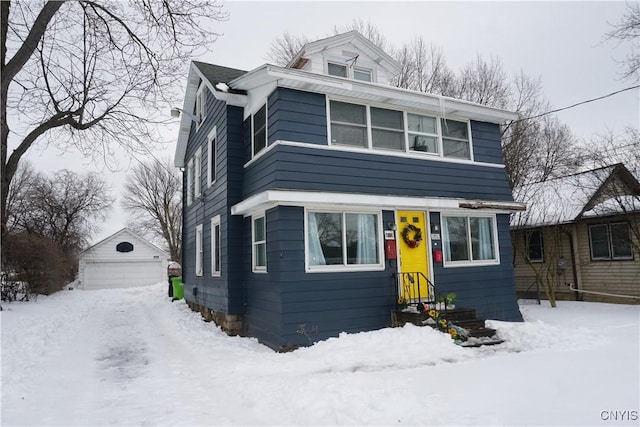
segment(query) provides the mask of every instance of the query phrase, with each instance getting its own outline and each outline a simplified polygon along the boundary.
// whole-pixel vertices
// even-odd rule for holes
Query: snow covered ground
[[[521,306],[526,323],[489,322],[507,342],[498,346],[473,349],[456,346],[448,337],[429,328],[406,327],[342,336],[290,353],[278,354],[250,338],[228,337],[180,302],[169,302],[164,283],[144,288],[97,291],[66,291],[28,303],[4,304],[1,314],[2,425],[434,425],[584,425],[607,426],[639,425],[640,402],[640,306],[561,302],[556,310],[524,301]]]

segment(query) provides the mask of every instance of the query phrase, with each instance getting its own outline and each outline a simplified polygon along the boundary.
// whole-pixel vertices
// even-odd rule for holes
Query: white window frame
[[[251,226],[252,260],[252,271],[255,273],[266,273],[267,271],[268,258],[267,253],[267,227],[266,216],[264,212],[263,213],[251,216]],[[256,240],[255,222],[260,219],[262,219],[264,223],[264,240]],[[264,245],[265,249],[265,265],[261,266],[257,265],[257,249],[258,245]]]
[[[366,82],[373,82],[374,79],[373,70],[368,68],[360,67],[354,67],[353,66],[352,71],[353,80],[361,81]],[[356,71],[362,73],[368,73],[369,75],[369,80],[364,80],[356,79],[355,76]]]
[[[355,66],[350,63],[349,59],[335,57],[336,58],[330,58],[325,61],[324,70],[325,68],[325,74],[329,76],[341,78],[345,78],[358,81],[371,83],[375,82],[375,77],[374,70],[367,67]],[[345,76],[340,76],[329,73],[329,64],[345,68]],[[363,72],[364,73],[368,73],[370,78],[369,80],[363,80],[355,79],[355,71]]]
[[[203,276],[203,226],[204,225],[200,224],[196,226],[195,239],[195,276],[199,277]]]
[[[196,94],[196,121],[197,129],[199,128],[206,118],[207,111],[206,110],[206,100],[207,88],[205,83],[201,82]]]
[[[350,67],[345,63],[341,63],[340,61],[334,60],[329,60],[327,61],[326,62],[326,74],[334,77],[349,78],[349,73]],[[345,70],[345,76],[340,76],[333,74],[329,74],[329,66],[331,65],[337,66],[339,67],[343,67]]]
[[[589,245],[591,261],[625,261],[634,260],[634,251],[633,244],[630,244],[631,250],[631,256],[615,256],[613,252],[613,242],[611,230],[611,225],[618,225],[625,224],[629,233],[629,239],[631,239],[631,227],[629,223],[624,221],[619,221],[617,222],[594,224],[589,225],[588,230]],[[597,227],[602,227],[606,227],[609,252],[610,257],[595,257],[593,253],[592,236],[592,228]]]
[[[207,153],[207,187],[210,187],[216,181],[217,169],[216,161],[217,153],[217,126],[214,126],[212,130],[209,133],[207,138],[208,142]]]
[[[440,213],[441,229],[441,234],[443,249],[443,267],[448,268],[462,267],[485,266],[500,265],[500,260],[497,218],[495,214],[491,214],[479,213],[469,214],[465,212],[455,211],[445,211]],[[463,217],[466,219],[467,241],[468,252],[470,260],[454,261],[447,261],[444,255],[444,247],[448,242],[448,235],[445,235],[442,224],[445,217]],[[492,219],[493,225],[493,241],[494,259],[486,260],[473,260],[473,254],[471,236],[470,218],[488,218]]]
[[[384,242],[383,237],[383,223],[381,210],[370,210],[359,208],[341,210],[321,208],[305,208],[304,213],[305,262],[305,272],[310,273],[337,272],[362,271],[380,271],[385,269],[385,260],[383,246]],[[310,212],[319,213],[336,213],[342,215],[343,232],[342,236],[343,252],[343,264],[339,265],[309,265],[309,248],[308,233],[309,229],[308,220],[308,215]],[[378,258],[379,262],[376,264],[349,264],[346,253],[347,247],[346,243],[345,222],[345,214],[373,214],[377,215],[377,228],[378,234],[377,238]]]
[[[211,277],[221,277],[221,270],[222,266],[221,261],[221,226],[220,215],[217,215],[211,218]],[[216,233],[217,237],[218,247],[216,247]],[[216,260],[216,251],[218,255],[218,259]],[[216,261],[217,261],[218,269],[216,269]],[[217,228],[217,234],[216,231],[216,226]]]
[[[187,164],[187,205],[191,205],[193,201],[194,195],[193,187],[194,181],[193,159],[190,159],[188,163]]]
[[[367,150],[377,152],[397,153],[408,154],[414,156],[425,156],[434,159],[440,159],[455,162],[474,162],[474,153],[471,129],[471,124],[469,119],[455,117],[432,115],[410,110],[405,110],[377,104],[367,104],[351,100],[338,97],[331,97],[327,96],[326,104],[327,116],[327,129],[328,145],[342,149],[353,150]],[[337,121],[332,122],[331,117],[331,101],[361,106],[365,107],[366,115],[366,133],[367,137],[366,146],[332,143],[331,128],[332,123],[356,126],[355,124]],[[371,107],[402,112],[404,124],[404,146],[403,150],[398,150],[373,147],[372,136]],[[436,136],[438,152],[434,153],[411,150],[409,140],[409,133],[420,133],[408,130],[408,113],[436,119],[437,135],[425,133],[428,136]],[[468,140],[447,137],[446,139],[464,141],[468,143],[469,151],[469,158],[449,156],[444,155],[442,124],[443,119],[464,123],[466,123],[467,128]]]
[[[260,104],[256,110],[251,116],[251,158],[259,156],[262,152],[268,148],[268,102],[265,101],[264,103]],[[255,153],[255,130],[254,117],[264,106],[265,112],[265,123],[264,127],[265,139],[265,146],[259,151]]]
[[[196,198],[201,196],[202,192],[202,147],[199,147],[196,151],[194,157],[194,197]]]

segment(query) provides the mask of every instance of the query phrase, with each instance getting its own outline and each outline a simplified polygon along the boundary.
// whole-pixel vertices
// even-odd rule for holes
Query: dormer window
[[[360,68],[354,68],[353,73],[353,79],[368,82],[372,82],[372,74],[371,70],[364,69]]]
[[[327,67],[329,75],[347,78],[347,66],[329,62]]]
[[[361,81],[369,82],[373,82],[373,75],[372,70],[364,68],[358,67],[349,66],[346,64],[342,64],[334,62],[327,62],[327,73],[330,75],[339,77],[348,78]]]

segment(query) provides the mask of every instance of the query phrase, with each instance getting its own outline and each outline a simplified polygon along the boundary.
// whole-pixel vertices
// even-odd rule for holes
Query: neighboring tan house
[[[542,281],[554,281],[557,299],[564,299],[621,303],[640,303],[640,183],[622,163],[609,166],[514,189],[514,197],[527,205],[527,211],[514,214],[511,223],[517,293],[521,297],[535,297],[539,287],[540,297],[545,298]]]
[[[276,349],[310,343],[306,331],[317,341],[346,332],[368,331],[389,326],[398,299],[415,301],[405,280],[409,274],[432,282],[440,293],[456,292],[458,306],[475,308],[482,318],[522,321],[515,294],[509,226],[509,213],[524,206],[513,201],[502,158],[500,124],[517,118],[517,114],[460,100],[393,87],[389,84],[400,71],[400,64],[361,35],[354,31],[306,44],[287,67],[263,65],[249,72],[195,61],[190,67],[174,164],[183,169],[183,265],[184,297],[190,306],[215,320],[225,331],[251,336]]]

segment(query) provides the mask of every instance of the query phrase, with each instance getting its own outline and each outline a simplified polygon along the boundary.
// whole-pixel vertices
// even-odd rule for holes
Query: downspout
[[[574,293],[576,301],[582,301],[582,296],[580,292],[581,288],[581,279],[579,276],[580,272],[577,263],[577,259],[579,259],[579,256],[576,251],[577,249],[577,244],[573,242],[577,235],[575,222],[571,227],[571,232],[565,231],[569,238],[571,257],[572,274],[577,288]]]

